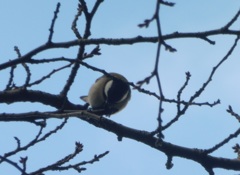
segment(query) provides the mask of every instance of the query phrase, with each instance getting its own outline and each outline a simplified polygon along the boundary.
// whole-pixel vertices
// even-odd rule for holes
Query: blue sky
[[[168,175],[184,173],[188,175],[198,172],[198,174],[207,174],[201,166],[191,161],[179,158],[173,158],[174,167],[169,171],[165,169],[166,158],[164,154],[135,141],[124,138],[122,142],[118,142],[115,135],[90,125],[78,119],[71,119],[63,130],[51,138],[26,152],[11,159],[18,160],[20,156],[28,156],[28,167],[29,171],[53,162],[74,150],[76,140],[84,144],[84,152],[74,161],[89,160],[96,154],[100,154],[109,149],[110,153],[99,162],[92,165],[87,165],[88,170],[82,174],[88,175],[98,173],[105,174],[161,174]],[[233,54],[220,68],[214,77],[213,81],[197,102],[212,102],[220,98],[222,103],[214,108],[206,107],[192,107],[178,122],[164,132],[167,141],[191,148],[210,148],[236,130],[239,126],[235,119],[226,112],[228,105],[232,105],[235,110],[240,113],[238,108],[240,104],[239,59],[239,45]],[[164,93],[167,98],[175,98],[178,90],[185,81],[185,72],[190,71],[192,75],[191,80],[183,95],[187,100],[197,90],[208,77],[212,69],[227,52],[233,43],[235,37],[229,36],[213,36],[209,38],[217,42],[214,46],[202,40],[196,39],[180,39],[170,40],[166,42],[178,50],[175,54],[162,50],[159,68]],[[16,0],[0,1],[0,64],[17,57],[13,47],[17,45],[23,55],[47,41],[50,25],[56,5],[58,1],[36,1],[26,0],[22,2]],[[173,8],[162,6],[160,13],[163,35],[177,31],[182,32],[197,32],[219,28],[225,25],[239,9],[240,2],[233,0],[179,0]],[[124,38],[139,36],[156,36],[156,28],[153,22],[148,29],[141,29],[136,26],[152,16],[156,1],[105,0],[100,7],[93,21],[91,38]],[[102,55],[90,59],[86,62],[109,72],[117,72],[123,74],[130,82],[137,82],[150,74],[154,66],[156,50],[156,44],[143,43],[134,45],[114,46],[100,45]],[[158,111],[158,101],[152,97],[142,94],[133,90],[131,100],[125,109],[110,119],[133,128],[151,131],[157,126],[156,119]],[[0,155],[17,147],[12,137],[16,136],[21,139],[23,144],[31,140],[37,132],[37,128],[30,124],[20,123],[0,123],[0,130],[5,132],[1,136]],[[75,36],[71,30],[71,24],[75,14],[78,1],[61,1],[61,6],[55,28],[53,42],[60,42],[74,40]],[[82,67],[68,97],[74,103],[81,103],[79,96],[87,94],[89,87],[101,74]],[[59,93],[68,75],[69,69],[57,74],[40,86],[32,89],[38,89],[52,93]],[[29,110],[49,111],[54,109],[42,105],[26,103],[27,104],[0,105],[0,112],[25,112]],[[70,58],[76,58],[77,47],[68,49],[52,50],[38,54],[34,58],[47,58],[63,56]],[[231,148],[235,143],[239,143],[239,139],[235,139],[212,155],[221,157],[234,158],[236,157]],[[32,71],[33,79],[37,79],[51,71],[52,67],[57,68],[60,64],[56,64],[51,67],[47,65],[40,66],[34,65]],[[164,104],[163,118],[165,123],[171,119],[176,113],[176,106],[172,104]],[[8,78],[8,71],[2,71],[0,75],[0,89],[4,88]],[[15,81],[17,85],[21,85],[25,72],[19,66]],[[17,174],[18,172],[10,166],[0,166],[0,172],[7,174]],[[153,79],[145,88],[154,92],[158,92],[156,83]],[[61,121],[50,119],[47,130],[53,128]],[[216,174],[226,174],[225,170],[215,170]],[[240,19],[232,28],[239,29]],[[85,21],[81,19],[78,24],[81,28]],[[94,1],[90,0],[86,3],[91,7]],[[86,50],[90,50],[95,46],[88,46]],[[61,174],[74,174],[74,171]],[[235,172],[227,172],[232,175]],[[48,174],[59,174],[56,172]]]

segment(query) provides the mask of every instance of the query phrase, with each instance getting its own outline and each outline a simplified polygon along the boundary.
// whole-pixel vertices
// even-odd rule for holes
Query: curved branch
[[[148,37],[136,36],[138,37],[128,38],[119,38],[115,39],[111,38],[101,38],[83,39],[79,39],[66,42],[51,43],[47,43],[40,46],[36,48],[19,58],[13,59],[0,65],[0,70],[13,66],[20,63],[27,62],[31,62],[31,58],[35,55],[41,52],[49,49],[60,48],[68,48],[81,45],[81,44],[88,45],[98,45],[102,44],[109,45],[126,45],[124,44],[130,45],[140,43],[154,43],[158,42],[158,37],[154,36],[152,37]],[[240,35],[240,31],[236,30],[230,30],[223,28],[219,29],[211,30],[208,31],[202,32],[192,32],[186,33],[176,32],[162,36],[162,40],[166,40],[184,38],[195,38],[202,39],[209,42],[210,40],[206,37],[210,36],[222,34],[225,35]],[[214,44],[213,40],[212,42],[211,40],[210,44]]]
[[[70,113],[44,113],[36,112],[27,114],[15,114],[15,118],[23,121],[27,121],[31,118],[33,120],[51,118],[56,118],[77,117],[82,120],[87,122],[95,126],[116,134],[121,141],[125,137],[145,144],[151,147],[164,153],[169,156],[174,157],[174,156],[188,159],[197,162],[207,169],[219,168],[231,170],[240,170],[240,161],[235,159],[231,159],[215,157],[209,155],[205,152],[198,149],[182,147],[182,146],[175,145],[171,143],[159,140],[159,138],[152,136],[151,132],[140,130],[134,129],[115,122],[109,119],[87,112],[83,110],[83,111],[74,112]],[[0,115],[0,121],[4,116],[5,115]],[[8,115],[9,119],[12,117]],[[6,118],[6,113],[5,116]]]
[[[27,175],[27,174],[24,169],[21,168],[17,163],[10,160],[2,156],[0,156],[0,160],[3,161],[4,161],[11,165],[17,169],[23,174],[21,175]]]
[[[172,144],[168,142],[162,141],[158,145],[159,139],[157,138],[152,136],[150,132],[139,130],[133,129],[117,123],[106,118],[92,117],[88,117],[94,115],[92,114],[81,113],[81,114],[80,118],[85,121],[95,126],[106,130],[116,134],[119,137],[124,137],[132,139],[143,143],[168,155],[175,156],[192,160],[197,162],[206,168],[206,167],[211,169],[216,168],[228,169],[235,170],[240,170],[240,160],[222,158],[211,156],[206,154],[202,151],[197,149],[191,148],[182,147],[177,145]]]
[[[19,88],[19,89],[10,90],[6,91],[1,91],[0,94],[0,103],[6,103],[8,104],[16,102],[37,102],[42,103],[42,104],[51,106],[57,109],[72,110],[81,110],[85,109],[85,107],[81,105],[76,105],[72,103],[67,99],[66,99],[59,95],[55,95],[41,91],[33,90],[28,90],[23,88]]]

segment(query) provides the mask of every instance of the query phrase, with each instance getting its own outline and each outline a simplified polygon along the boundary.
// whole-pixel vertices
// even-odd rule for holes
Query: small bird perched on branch
[[[131,97],[131,92],[130,87],[126,78],[123,76],[117,73],[109,73],[110,76],[106,75],[104,75],[97,79],[95,83],[92,86],[89,91],[88,96],[84,96],[80,97],[80,98],[91,106],[91,111],[97,114],[101,115],[105,115],[109,116],[120,111],[121,110],[126,106]]]

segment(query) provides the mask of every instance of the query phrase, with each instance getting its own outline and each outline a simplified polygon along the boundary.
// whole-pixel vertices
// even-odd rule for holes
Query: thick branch
[[[57,109],[62,109],[75,110],[79,110],[84,109],[84,107],[80,105],[76,105],[71,103],[71,102],[64,98],[58,95],[53,95],[45,92],[39,91],[30,90],[22,89],[15,89],[13,90],[5,91],[1,91],[0,94],[0,103],[6,103],[8,104],[16,102],[37,102],[41,103],[45,105],[49,105]]]
[[[10,67],[17,64],[30,61],[33,56],[41,52],[49,49],[58,48],[68,48],[81,45],[81,44],[88,45],[98,45],[102,44],[109,45],[123,45],[127,44],[146,43],[154,43],[158,42],[158,37],[148,37],[136,36],[138,37],[128,38],[121,38],[117,39],[107,38],[85,39],[79,39],[66,42],[52,43],[47,43],[36,48],[21,57],[22,58],[13,59],[0,65],[0,70]],[[228,35],[240,35],[240,31],[235,30],[221,29],[215,29],[217,30],[213,30],[202,32],[183,33],[175,32],[171,34],[163,35],[161,39],[166,40],[184,38],[195,38],[202,39],[209,42],[210,41],[206,38],[209,36],[217,35],[221,34]],[[209,43],[214,44],[214,41]]]
[[[240,161],[232,159],[221,158],[215,157],[208,155],[201,151],[197,149],[192,149],[179,146],[170,143],[162,141],[159,145],[158,142],[158,138],[150,136],[152,134],[146,131],[143,131],[130,128],[117,123],[106,118],[101,118],[99,121],[91,118],[91,119],[84,117],[80,118],[95,126],[109,131],[114,133],[120,137],[124,137],[132,139],[143,143],[151,147],[167,154],[168,155],[180,157],[192,160],[197,162],[201,164],[202,166],[210,168],[219,168],[235,170],[240,170]]]
[[[169,143],[170,142],[161,141],[157,138],[151,135],[151,133],[147,131],[133,129],[117,123],[109,119],[102,117],[96,115],[85,111],[78,111],[80,112],[66,113],[42,113],[38,112],[26,114],[16,114],[16,118],[23,120],[21,121],[26,121],[30,119],[34,120],[48,118],[63,118],[72,116],[77,117],[95,126],[116,134],[120,140],[124,137],[132,139],[143,143],[151,147],[164,153],[169,156],[174,156],[189,159],[197,162],[205,168],[211,169],[215,168],[219,168],[231,170],[240,170],[240,160],[222,158],[214,157],[207,154],[203,151],[196,149],[183,147]],[[4,116],[0,114],[0,120]],[[11,117],[9,115],[9,120]]]

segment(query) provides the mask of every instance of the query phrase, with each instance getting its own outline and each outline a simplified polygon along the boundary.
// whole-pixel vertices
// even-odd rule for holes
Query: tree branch
[[[140,43],[154,43],[158,42],[158,37],[148,37],[136,36],[138,37],[128,38],[118,38],[120,39],[107,38],[79,39],[66,42],[51,43],[45,44],[42,45],[36,48],[24,55],[20,58],[11,59],[10,61],[0,64],[0,70],[16,65],[23,62],[30,62],[32,57],[37,54],[43,51],[56,48],[68,48],[81,45],[81,44],[88,45],[102,45],[100,44],[109,45],[130,45]],[[204,39],[206,42],[206,37],[211,36],[223,34],[224,35],[240,35],[240,31],[236,30],[216,29],[215,30],[211,30],[203,32],[193,32],[185,33],[175,32],[171,34],[163,35],[162,38],[164,40],[170,40],[182,38],[193,38]],[[211,42],[212,45],[215,42]]]
[[[64,103],[64,108],[62,109],[69,110],[82,110],[87,108],[85,106],[72,104],[68,99],[65,99],[58,95],[54,95],[46,92],[41,91],[29,90],[22,88],[17,88],[19,89],[15,89],[6,91],[0,91],[0,103],[6,103],[8,104],[16,102],[38,102],[47,105],[49,105],[57,109],[61,109],[62,107],[63,101]]]
[[[179,157],[192,160],[201,164],[204,168],[209,169],[218,168],[236,170],[240,170],[240,161],[233,159],[220,158],[208,155],[206,152],[193,148],[187,148],[172,144],[168,142],[162,141],[161,140],[159,144],[159,138],[152,136],[151,132],[140,130],[134,129],[117,123],[109,119],[84,111],[78,111],[80,112],[60,113],[40,113],[40,112],[27,116],[24,114],[20,115],[19,113],[18,116],[23,121],[29,119],[30,117],[35,120],[40,119],[46,118],[46,116],[49,118],[57,118],[76,117],[91,124],[95,126],[116,134],[118,138],[129,138],[136,141],[143,143],[172,157]]]

